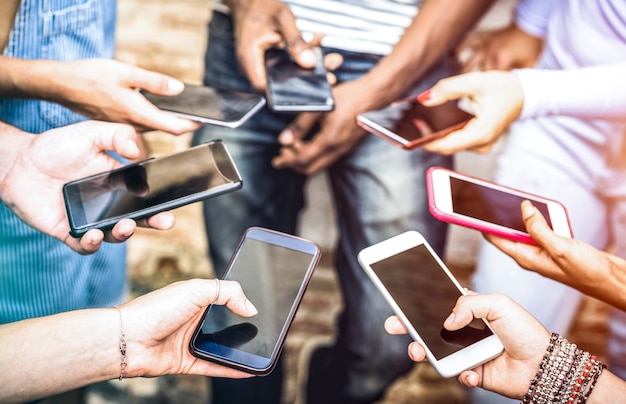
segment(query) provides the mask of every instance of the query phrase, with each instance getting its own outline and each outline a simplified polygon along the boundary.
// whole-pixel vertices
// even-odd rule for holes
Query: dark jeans
[[[341,286],[344,308],[338,320],[338,336],[333,353],[327,384],[338,396],[339,401],[359,400],[371,401],[380,397],[389,384],[413,366],[407,354],[408,337],[387,335],[383,328],[383,321],[393,312],[357,263],[357,253],[365,247],[410,229],[420,231],[440,254],[443,250],[447,228],[445,224],[434,219],[428,212],[424,170],[433,165],[451,166],[451,158],[432,154],[417,150],[410,152],[395,147],[372,135],[367,135],[359,145],[329,168],[328,173],[337,212],[339,240],[336,250],[336,268]],[[243,177],[243,190],[208,200],[203,205],[211,259],[217,272],[222,273],[240,237],[248,226],[262,226],[290,233],[295,233],[298,215],[304,204],[303,189],[306,178],[290,170],[275,170],[270,161],[279,151],[277,136],[294,115],[276,114],[265,108],[240,128],[233,129],[205,126],[194,135],[194,144],[220,137],[224,140]],[[206,59],[205,85],[248,91],[252,90],[247,80],[240,72],[234,50],[231,19],[223,14],[215,13],[211,21]],[[250,381],[225,381],[214,379],[214,402],[279,402],[282,375],[280,368],[267,378],[253,380],[256,386],[249,385]],[[365,73],[377,63],[379,56],[342,52],[345,62],[335,73],[340,82],[354,79]],[[274,385],[269,389],[279,394],[268,396],[268,390],[256,391],[259,385]],[[216,387],[220,383],[228,384],[228,388]],[[243,393],[248,393],[248,399],[242,398]]]

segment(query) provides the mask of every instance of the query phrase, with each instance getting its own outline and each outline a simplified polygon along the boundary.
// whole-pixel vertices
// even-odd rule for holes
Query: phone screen
[[[491,331],[482,320],[476,319],[466,327],[456,331],[449,331],[443,328],[444,321],[449,316],[461,293],[432,255],[426,246],[422,244],[406,250],[398,254],[374,263],[370,265],[376,275],[423,340],[425,344],[439,361],[443,358],[492,335]]]
[[[148,160],[65,184],[64,193],[68,215],[73,229],[79,229],[106,222],[112,219],[131,216],[138,212],[149,211],[153,208],[164,205],[173,208],[193,197],[205,197],[241,187],[241,179],[222,141],[214,141],[173,154]]]
[[[265,100],[260,94],[242,92],[220,89],[199,85],[185,84],[185,88],[180,94],[173,96],[156,95],[142,90],[143,95],[160,109],[178,114],[187,118],[213,124],[230,126],[239,125],[265,104]]]
[[[314,68],[310,69],[303,68],[296,64],[286,50],[273,48],[267,50],[265,54],[265,64],[267,79],[267,96],[270,108],[276,111],[331,111],[334,107],[334,101],[331,87],[327,79],[326,70],[323,64],[323,56],[319,48],[314,48],[318,62]]]
[[[525,233],[527,232],[521,212],[521,203],[525,200],[531,200],[533,204],[541,213],[552,228],[548,206],[544,203],[530,198],[508,193],[497,189],[474,183],[450,176],[450,182],[453,212],[517,230]]]
[[[244,239],[232,260],[224,279],[235,280],[240,283],[245,293],[258,310],[258,314],[252,317],[242,317],[234,313],[224,306],[214,305],[209,307],[197,332],[192,341],[192,350],[201,355],[224,360],[244,367],[260,370],[269,368],[277,357],[285,335],[319,256],[318,248],[314,244],[304,241],[308,251],[247,236]]]
[[[422,138],[445,130],[466,122],[474,116],[460,109],[455,101],[450,101],[438,106],[427,107],[413,99],[393,104],[383,109],[365,113],[360,116],[386,131],[384,133],[403,145],[407,145]]]

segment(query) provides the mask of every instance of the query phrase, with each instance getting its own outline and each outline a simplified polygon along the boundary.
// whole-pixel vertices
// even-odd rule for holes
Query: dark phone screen
[[[521,212],[521,203],[525,200],[530,200],[533,204],[541,213],[552,228],[548,207],[545,203],[537,201],[533,199],[512,194],[478,184],[465,181],[454,177],[450,177],[450,181],[453,212],[517,230],[526,233],[526,229]]]
[[[455,101],[450,101],[438,106],[428,107],[425,106],[415,100],[410,100],[391,105],[383,109],[365,113],[363,116],[392,132],[409,143],[413,141],[456,125],[467,121],[474,116],[458,108]]]
[[[444,321],[448,317],[461,294],[425,245],[419,245],[403,252],[370,265],[389,293],[433,354],[437,359],[441,359],[493,334],[482,320],[476,319],[469,325],[457,331],[448,331],[443,328]]]
[[[237,171],[222,142],[214,142],[197,146],[179,153],[148,160],[116,170],[66,184],[64,188],[66,199],[74,225],[78,228],[117,217],[123,217],[135,212],[201,193],[216,191],[240,181]]]
[[[218,305],[211,306],[204,318],[200,331],[193,342],[196,349],[209,355],[227,358],[233,361],[260,369],[268,366],[289,324],[289,320],[300,298],[300,289],[307,278],[316,259],[316,255],[251,238],[246,238],[237,253],[224,279],[239,281],[246,295],[258,310],[258,314],[252,317],[242,317],[234,313],[224,306]]]
[[[282,106],[300,106],[304,107],[318,105],[330,108],[334,105],[331,87],[327,80],[326,71],[323,65],[323,55],[318,51],[318,63],[313,69],[305,69],[295,63],[287,51],[280,49],[268,49],[265,54],[265,64],[268,81],[268,96],[271,106],[275,107]]]
[[[262,96],[258,94],[225,90],[198,85],[186,84],[184,89],[180,94],[173,96],[165,96],[157,95],[146,92],[142,92],[145,97],[159,108],[166,111],[179,113],[194,117],[199,117],[211,120],[225,122],[233,122],[238,121],[261,102],[263,102]]]

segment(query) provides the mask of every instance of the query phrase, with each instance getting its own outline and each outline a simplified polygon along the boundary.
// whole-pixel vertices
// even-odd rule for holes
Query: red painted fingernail
[[[432,89],[428,89],[430,90],[427,90],[418,95],[417,100],[421,103],[430,100],[431,96]]]

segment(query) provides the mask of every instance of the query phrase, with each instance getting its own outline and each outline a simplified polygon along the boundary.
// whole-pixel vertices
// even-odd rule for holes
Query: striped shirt
[[[314,33],[324,33],[323,46],[356,52],[380,55],[389,54],[417,13],[421,0],[284,0],[290,7],[296,18],[297,25],[305,37],[309,36]],[[228,13],[228,7],[223,4],[222,0],[213,0],[213,10]]]

